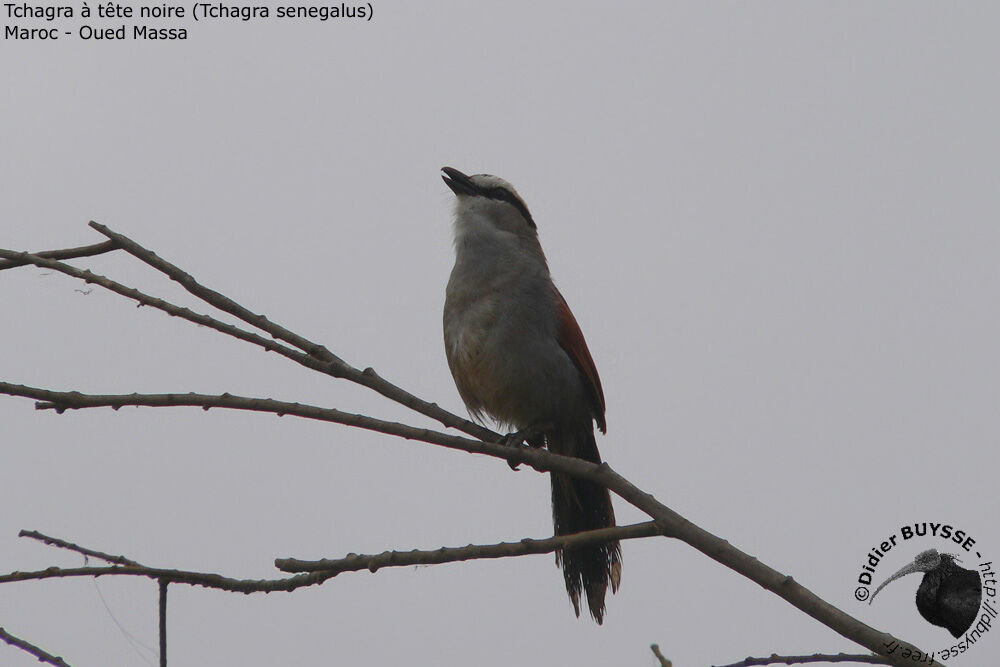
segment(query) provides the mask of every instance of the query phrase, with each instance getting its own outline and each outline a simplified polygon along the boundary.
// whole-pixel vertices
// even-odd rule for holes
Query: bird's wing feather
[[[582,332],[566,301],[557,288],[555,292],[559,326],[558,331],[558,343],[570,358],[580,373],[593,411],[593,416],[598,426],[602,432],[606,432],[605,409],[605,400],[599,376],[594,362],[588,348]]]

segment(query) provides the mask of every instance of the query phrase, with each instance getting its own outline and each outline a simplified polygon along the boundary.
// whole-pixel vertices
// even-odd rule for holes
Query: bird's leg
[[[514,432],[508,433],[503,440],[503,445],[514,447],[519,447],[523,446],[527,443],[528,446],[539,448],[544,446],[545,439],[545,434],[553,429],[553,425],[549,423],[544,423],[529,426]],[[508,464],[515,472],[519,467],[519,463],[508,459]]]
[[[526,443],[533,447],[540,447],[544,446],[544,438],[546,433],[551,432],[554,428],[553,423],[541,423],[532,425],[506,435],[503,440],[503,444],[510,446],[521,446]]]

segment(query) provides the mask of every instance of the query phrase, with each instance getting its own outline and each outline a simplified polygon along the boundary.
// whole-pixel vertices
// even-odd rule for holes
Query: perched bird
[[[482,174],[470,176],[445,166],[443,179],[456,196],[454,228],[455,263],[447,286],[443,322],[447,360],[462,400],[473,417],[489,416],[503,427],[517,429],[512,437],[563,455],[573,456],[600,464],[593,423],[605,433],[605,401],[598,373],[577,321],[552,280],[532,216],[524,202],[511,185],[498,177]],[[600,624],[604,618],[606,589],[617,590],[621,571],[619,542],[564,549],[556,554],[556,563],[562,567],[567,591],[579,617],[581,593],[585,593],[592,617]],[[551,478],[554,533],[559,536],[616,525],[609,490],[589,481],[552,471]]]
[[[949,554],[940,554],[936,549],[929,549],[917,555],[914,560],[884,581],[873,593],[869,602],[889,583],[906,575],[917,572],[925,573],[916,594],[916,606],[921,616],[931,624],[945,628],[956,638],[961,637],[975,621],[980,607],[982,590],[978,571],[965,569],[956,564],[956,558]]]

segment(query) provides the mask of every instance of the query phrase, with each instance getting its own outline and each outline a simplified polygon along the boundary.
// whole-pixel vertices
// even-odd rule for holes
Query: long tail
[[[591,615],[600,624],[603,620],[606,593],[609,583],[613,592],[617,591],[620,578],[621,564],[620,543],[616,541],[556,551],[556,563],[562,568],[567,590],[577,615],[580,616],[580,595],[585,591]],[[552,471],[551,476],[554,531],[556,535],[565,535],[616,525],[610,495],[607,489],[589,481]],[[584,429],[557,434],[547,437],[549,449],[555,453],[574,456],[596,463],[601,463],[592,425]]]

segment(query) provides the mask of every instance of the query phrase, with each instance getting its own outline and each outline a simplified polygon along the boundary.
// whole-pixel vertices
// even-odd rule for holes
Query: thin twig
[[[32,254],[40,257],[58,260],[92,256],[109,252],[118,248],[114,241],[109,240],[101,243],[81,247],[37,252]],[[8,259],[0,262],[0,271],[21,266],[32,264],[32,262],[27,260],[16,260]]]
[[[34,656],[38,661],[59,667],[71,667],[61,657],[55,656],[47,652],[43,649],[33,644],[8,633],[4,628],[0,627],[0,640],[10,645],[20,649]]]
[[[509,460],[519,461],[521,452],[528,451],[528,447],[511,447],[506,445],[475,440],[338,410],[303,404],[230,395],[174,394],[90,395],[77,392],[60,392],[4,382],[0,382],[0,393],[38,399],[35,407],[39,410],[50,409],[60,413],[69,410],[105,407],[116,409],[126,406],[165,407],[200,407],[204,409],[221,408],[273,413],[279,416],[289,415],[351,426],[474,453],[484,453]],[[569,462],[580,460],[572,457],[559,457]]]
[[[844,636],[876,652],[884,653],[895,642],[898,648],[917,649],[870,627],[829,604],[793,580],[688,521],[617,474],[606,464],[596,465],[577,459],[559,457],[541,449],[505,447],[485,440],[498,439],[499,435],[440,409],[436,404],[426,402],[383,380],[372,370],[359,371],[345,364],[324,348],[270,323],[265,317],[254,314],[223,296],[199,285],[187,274],[134,243],[130,253],[176,280],[192,293],[255,326],[298,347],[307,354],[332,360],[324,364],[326,374],[345,377],[443,423],[460,429],[484,440],[478,442],[396,424],[400,432],[412,433],[414,439],[527,464],[540,471],[557,470],[592,481],[606,487],[656,520],[664,534],[683,540],[703,553],[761,585]],[[26,253],[0,252],[0,257],[27,260],[39,266],[49,266],[46,262],[59,263]],[[92,222],[93,226],[123,247],[130,240]],[[891,657],[892,661],[904,665],[901,658]],[[244,340],[254,335],[244,331]],[[68,274],[66,269],[50,266]],[[64,407],[57,404],[42,407]]]
[[[159,622],[159,661],[160,667],[167,667],[167,596],[169,581],[162,578],[158,580],[159,590],[158,608]]]
[[[212,573],[162,568],[123,566],[87,566],[74,568],[51,567],[44,570],[11,572],[0,576],[0,584],[27,581],[64,578],[116,576],[135,576],[158,580],[164,579],[175,584],[182,584],[220,590],[228,592],[251,593],[289,592],[305,586],[318,584],[332,577],[324,573],[313,573],[278,579],[243,580]]]
[[[502,438],[499,434],[443,409],[434,403],[423,400],[380,376],[370,367],[360,370],[350,365],[332,353],[324,346],[309,340],[273,322],[263,315],[256,314],[228,297],[200,284],[193,276],[163,259],[126,236],[122,235],[95,221],[90,221],[89,226],[106,236],[127,252],[176,281],[190,293],[213,306],[242,320],[324,362],[337,369],[336,376],[369,388],[398,403],[445,425],[484,440],[496,441]]]
[[[394,401],[447,426],[484,440],[496,442],[503,438],[500,434],[440,408],[437,404],[425,401],[380,377],[372,368],[357,369],[331,354],[331,359],[321,359],[324,347],[306,341],[305,350],[301,352],[256,334],[147,294],[90,271],[30,253],[0,249],[0,257],[12,261],[27,263],[61,272],[90,284],[95,284],[146,306],[153,307],[169,314],[218,331],[277,353],[315,371],[365,386]],[[159,261],[193,281],[190,276],[165,262],[126,237],[116,234],[102,225],[92,223],[96,229],[115,235],[115,244],[120,239],[139,259],[149,258],[154,267]],[[255,326],[274,336],[286,330],[269,322],[266,317],[250,314],[245,321]],[[200,289],[191,293],[224,311],[232,301],[219,295],[225,301],[213,300],[215,292],[197,285]],[[237,304],[232,314],[250,313]],[[293,334],[291,339],[301,341],[305,340]]]
[[[781,573],[689,521],[614,471],[606,463],[595,464],[573,457],[557,455],[540,448],[514,447],[460,437],[326,408],[270,400],[227,396],[210,396],[195,394],[123,395],[102,396],[81,394],[77,392],[56,392],[0,382],[0,393],[36,398],[46,402],[35,407],[61,410],[101,406],[120,407],[124,405],[222,407],[293,415],[354,426],[459,450],[501,458],[514,463],[523,463],[539,471],[559,471],[590,480],[607,488],[654,519],[659,525],[664,535],[680,539],[718,562],[752,580],[845,637],[881,655],[895,642],[902,648],[918,649],[888,634],[877,630],[828,603],[787,575]]]
[[[650,647],[654,655],[657,659],[659,661],[660,667],[672,667],[672,662],[664,656],[660,650],[659,645],[654,643]]]
[[[609,541],[649,537],[659,534],[659,529],[655,522],[648,522],[593,530],[566,536],[558,536],[540,540],[525,538],[517,542],[488,545],[470,545],[459,548],[442,548],[434,550],[387,551],[377,555],[362,555],[352,554],[340,559],[303,560],[290,558],[275,560],[275,565],[279,570],[290,573],[313,572],[327,572],[333,574],[364,569],[374,572],[384,567],[440,564],[450,562],[483,559],[491,559],[548,553],[563,549]]]
[[[837,654],[820,654],[789,656],[780,656],[774,653],[769,657],[749,657],[742,661],[718,667],[755,667],[776,664],[788,665],[812,663],[850,663],[873,664],[891,664],[887,659],[879,655],[865,654],[850,654],[841,653]]]
[[[268,333],[277,339],[282,340],[323,361],[332,361],[340,359],[322,345],[312,342],[277,324],[272,322],[264,315],[256,314],[222,294],[200,284],[191,275],[146,249],[127,237],[111,230],[107,226],[90,220],[89,226],[107,237],[119,247],[159,271],[165,274],[172,280],[179,283],[185,290],[202,300]]]
[[[107,562],[112,564],[142,567],[141,564],[124,556],[116,556],[93,550],[53,537],[31,530],[21,530],[17,536],[34,539],[42,542],[47,545],[69,550],[89,557],[93,557]]]
[[[8,258],[19,261],[23,260],[39,267],[52,269],[81,280],[88,284],[96,284],[108,290],[135,301],[140,305],[152,307],[171,315],[257,345],[268,351],[274,351],[301,363],[299,357],[312,358],[305,354],[276,342],[205,315],[152,296],[88,270],[82,270],[65,263],[26,253],[0,249],[0,258]],[[318,370],[327,366],[313,358]]]
[[[351,554],[340,560],[318,561],[315,570],[285,578],[254,580],[242,580],[213,573],[134,566],[59,568],[55,567],[32,572],[14,572],[0,576],[0,584],[34,580],[88,576],[140,576],[164,582],[198,586],[232,592],[248,593],[290,592],[302,587],[320,584],[342,573],[364,571],[375,572],[381,568],[417,565],[431,565],[443,563],[550,553],[563,548],[621,539],[634,539],[655,535],[660,531],[655,522],[641,523],[542,539],[527,538],[516,542],[487,545],[469,545],[462,547],[443,547],[435,550],[389,551],[378,554]],[[288,559],[285,563],[310,565],[312,563]]]
[[[272,340],[208,316],[157,298],[88,270],[82,270],[67,264],[28,253],[0,249],[0,258],[8,258],[18,261],[25,261],[40,267],[49,268],[84,281],[89,284],[95,284],[134,301],[141,305],[155,308],[168,314],[218,331],[277,353],[309,368],[337,378],[344,378],[346,373],[351,373],[351,379],[363,378],[368,382],[383,382],[372,369],[357,371],[339,360],[326,362]],[[496,442],[502,439],[499,434],[452,415],[434,405],[415,399],[419,402],[434,407],[432,411],[417,411],[428,416],[439,417],[438,421],[485,440]]]

